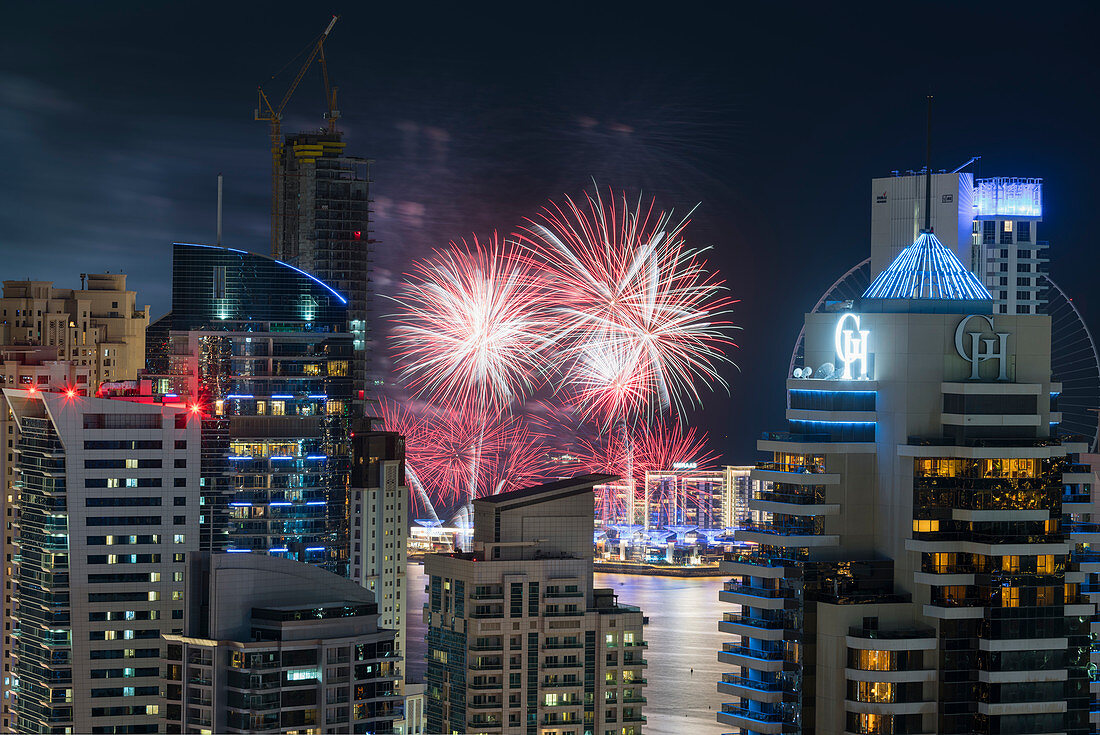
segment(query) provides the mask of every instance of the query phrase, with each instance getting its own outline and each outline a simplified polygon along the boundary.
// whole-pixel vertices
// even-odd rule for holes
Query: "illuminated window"
[[[932,562],[933,568],[936,573],[951,573],[956,567],[956,553],[932,553]]]
[[[125,459],[125,467],[129,469],[138,467],[138,463],[137,459]]]
[[[862,670],[887,671],[894,670],[890,651],[870,650],[858,650],[857,667]]]
[[[544,706],[557,706],[559,703],[559,695],[556,693],[550,693],[544,695]]]
[[[890,703],[895,701],[896,693],[896,689],[894,683],[872,682],[857,682],[857,701],[866,702],[873,702]]]
[[[1051,574],[1055,572],[1055,559],[1054,555],[1039,555],[1037,558],[1037,572],[1041,574]]]
[[[1001,570],[1007,572],[1020,572],[1020,556],[1003,556],[1002,561]]]
[[[1001,587],[1001,607],[1020,607],[1020,589],[1015,587]]]
[[[1049,534],[1057,532],[1059,527],[1059,521],[1056,519],[1051,519],[1044,522],[1044,531]]]
[[[1049,586],[1041,586],[1036,588],[1038,606],[1051,606],[1057,604],[1056,595],[1057,587]]]
[[[328,364],[328,375],[331,376],[346,377],[348,374],[348,361],[330,361]]]
[[[271,402],[271,415],[276,416],[281,416],[286,415],[286,406],[285,401],[279,400]]]
[[[913,527],[914,532],[934,532],[939,531],[939,520],[914,520]]]
[[[1067,603],[1076,598],[1077,597],[1078,583],[1066,583],[1064,586],[1064,591],[1065,599]]]
[[[258,415],[264,415],[267,409],[267,405],[266,401],[258,400],[256,403],[256,410]]]

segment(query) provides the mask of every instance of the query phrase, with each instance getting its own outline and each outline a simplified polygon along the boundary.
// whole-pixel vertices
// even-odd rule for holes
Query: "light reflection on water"
[[[614,589],[621,603],[640,606],[650,621],[644,633],[649,645],[646,657],[648,661],[645,714],[649,721],[642,731],[647,735],[718,735],[725,730],[715,719],[722,700],[715,687],[723,669],[716,659],[724,636],[717,629],[718,619],[730,608],[717,600],[723,579],[717,578],[689,579],[611,574],[596,574],[595,585]],[[424,626],[421,611],[426,598],[424,591],[426,581],[421,564],[410,563],[408,570],[407,660],[406,667],[410,681],[422,681],[425,668]]]

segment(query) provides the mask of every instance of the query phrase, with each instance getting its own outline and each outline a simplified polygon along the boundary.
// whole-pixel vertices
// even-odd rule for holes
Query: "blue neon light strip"
[[[311,399],[316,399],[327,400],[327,395],[319,394],[311,394],[307,397]]]
[[[863,298],[880,299],[936,299],[959,300],[992,300],[990,293],[976,276],[964,267],[954,252],[945,247],[933,234],[925,232],[920,234],[914,243],[902,251],[885,271],[880,274],[863,294]]]
[[[307,552],[321,552],[325,551],[325,547],[306,547],[305,550]]]
[[[229,456],[228,459],[231,460],[251,460],[254,458],[251,456]]]
[[[314,276],[300,269],[281,261],[276,260],[275,262],[279,263],[309,278],[325,288],[336,298],[343,304],[347,303],[346,299],[343,297],[330,286]]]
[[[308,460],[323,460],[327,459],[327,455],[310,455],[305,458]]]
[[[252,399],[254,395],[248,394],[230,394],[226,396],[226,399]]]
[[[327,290],[337,299],[343,304],[347,304],[346,299],[337,292],[330,286],[311,274],[282,261],[271,259],[275,262],[299,273],[307,277],[323,287]],[[185,245],[212,249],[216,249],[233,252],[251,255],[256,255],[256,257],[266,257],[255,254],[251,254],[246,251],[220,246],[216,246],[188,243],[178,243]]]
[[[316,506],[325,505],[327,501],[309,501],[305,504],[308,506]]]
[[[293,395],[285,394],[274,394],[269,397],[272,399],[293,399],[294,397]]]
[[[268,549],[268,553],[285,553],[289,551],[288,547],[272,547]]]
[[[240,549],[230,548],[226,549],[227,553],[251,553],[251,549]]]

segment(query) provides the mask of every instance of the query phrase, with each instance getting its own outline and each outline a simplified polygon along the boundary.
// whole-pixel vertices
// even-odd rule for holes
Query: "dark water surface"
[[[715,721],[721,698],[715,689],[722,669],[716,658],[722,639],[716,623],[728,607],[717,600],[723,579],[717,578],[689,579],[611,574],[596,574],[595,586],[615,589],[621,603],[640,606],[651,622],[644,632],[649,645],[646,695],[648,702],[644,710],[649,722],[642,731],[647,735],[719,735],[724,729]],[[424,626],[421,611],[426,597],[424,591],[426,581],[421,564],[410,563],[408,570],[407,661],[406,667],[410,681],[422,681],[425,668]]]

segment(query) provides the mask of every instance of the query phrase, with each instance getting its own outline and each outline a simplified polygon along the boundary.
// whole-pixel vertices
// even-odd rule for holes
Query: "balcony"
[[[775,673],[783,670],[786,659],[784,652],[780,651],[768,651],[760,649],[754,649],[734,643],[726,643],[718,654],[719,661],[725,663],[739,666],[743,669],[750,669],[767,672]]]
[[[799,572],[798,561],[792,558],[767,558],[759,555],[740,552],[725,554],[724,560],[720,564],[720,572],[731,575],[751,576],[772,579],[784,578],[790,576],[797,576]]]
[[[735,531],[735,539],[739,541],[789,548],[828,547],[839,545],[839,536],[819,533],[809,524],[797,527],[777,528],[770,526],[751,525]]]
[[[718,721],[723,724],[737,727],[744,731],[750,731],[762,733],[766,735],[778,735],[783,732],[783,726],[788,721],[784,715],[777,713],[756,711],[740,707],[732,703],[724,704],[722,709],[718,714]]]
[[[723,589],[719,593],[719,599],[723,602],[771,610],[781,610],[785,608],[787,600],[792,596],[789,590],[759,587],[735,582],[728,582],[723,585]]]
[[[764,640],[782,640],[787,637],[786,632],[787,627],[783,621],[753,617],[732,613],[725,613],[718,626],[721,632]]]
[[[754,680],[735,674],[724,674],[718,685],[719,693],[731,695],[767,703],[777,703],[783,700],[783,694],[796,694],[794,687],[778,681],[770,681]]]

